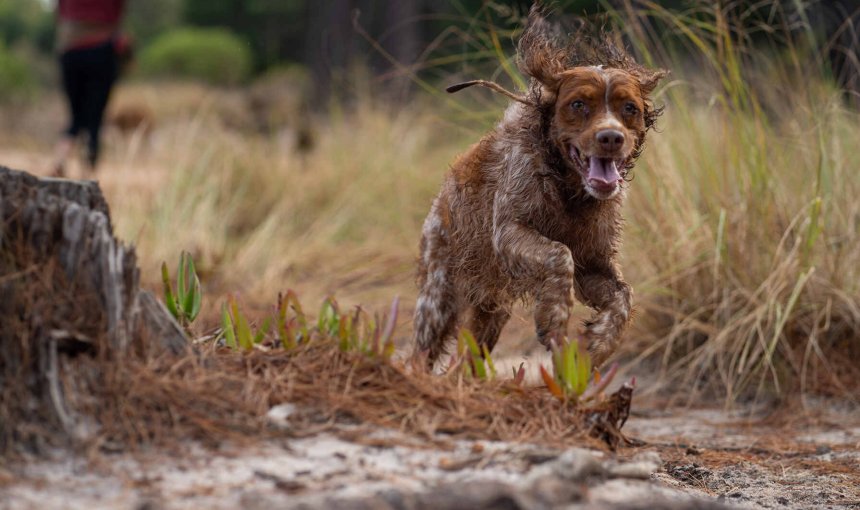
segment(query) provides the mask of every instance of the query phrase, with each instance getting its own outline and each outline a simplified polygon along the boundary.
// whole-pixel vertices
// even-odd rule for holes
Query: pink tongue
[[[600,158],[591,156],[589,160],[588,179],[591,180],[593,179],[602,183],[613,184],[622,179],[621,178],[614,160],[610,158]]]

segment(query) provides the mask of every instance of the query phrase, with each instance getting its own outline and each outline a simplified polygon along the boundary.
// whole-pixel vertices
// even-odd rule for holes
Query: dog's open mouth
[[[612,193],[619,187],[623,180],[620,170],[624,168],[625,160],[623,159],[604,158],[595,156],[584,156],[575,146],[571,146],[570,151],[570,157],[575,163],[582,175],[587,185],[599,193]]]

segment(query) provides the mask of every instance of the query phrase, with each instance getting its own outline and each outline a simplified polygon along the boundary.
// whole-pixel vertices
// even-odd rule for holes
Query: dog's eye
[[[582,111],[585,107],[585,103],[581,100],[576,100],[571,103],[572,110],[573,109],[576,111]]]
[[[624,106],[624,113],[628,115],[633,115],[637,114],[639,110],[633,102],[627,102]]]

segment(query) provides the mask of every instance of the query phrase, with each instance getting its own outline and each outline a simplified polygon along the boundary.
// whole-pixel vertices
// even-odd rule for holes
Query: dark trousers
[[[97,164],[99,153],[99,135],[104,113],[112,87],[118,75],[118,63],[112,40],[97,46],[69,50],[60,55],[60,63],[63,85],[70,111],[71,121],[66,133],[72,137],[77,137],[82,129],[88,133],[88,161],[93,168]]]

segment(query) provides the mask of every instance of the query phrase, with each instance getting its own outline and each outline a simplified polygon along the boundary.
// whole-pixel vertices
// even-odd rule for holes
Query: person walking
[[[68,104],[70,123],[57,145],[54,175],[61,177],[66,176],[66,161],[73,152],[77,139],[83,130],[88,135],[86,161],[89,172],[94,173],[98,162],[100,149],[100,129],[111,90],[119,74],[119,55],[128,50],[128,41],[120,35],[119,27],[125,8],[125,0],[58,0],[57,11],[57,46],[63,88]]]

